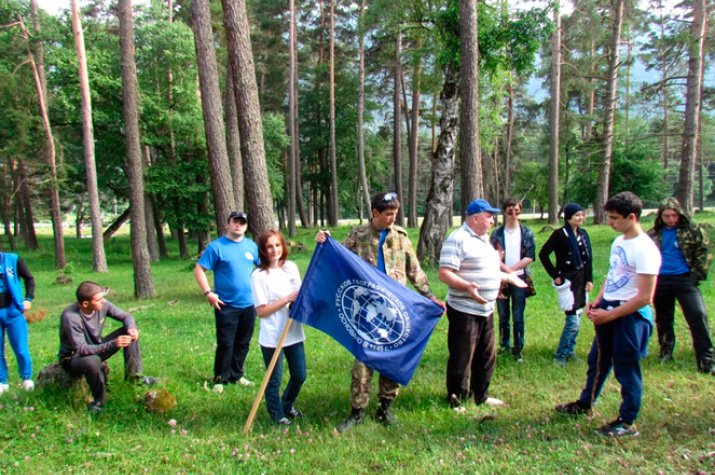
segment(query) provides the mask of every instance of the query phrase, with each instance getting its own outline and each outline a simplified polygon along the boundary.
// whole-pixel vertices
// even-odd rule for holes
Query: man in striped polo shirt
[[[489,387],[496,360],[496,350],[493,315],[496,299],[503,280],[522,288],[527,285],[514,274],[507,274],[500,271],[500,257],[489,241],[489,231],[495,223],[494,214],[500,212],[485,200],[479,199],[470,203],[466,211],[467,216],[462,226],[450,234],[443,244],[440,257],[439,279],[449,286],[447,297],[447,314],[449,322],[448,341],[449,357],[447,367],[447,398],[451,407],[462,410],[462,405],[472,395],[476,404],[502,405],[502,401],[489,397]]]

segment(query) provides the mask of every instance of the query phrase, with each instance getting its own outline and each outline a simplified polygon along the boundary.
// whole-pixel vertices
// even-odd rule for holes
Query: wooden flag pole
[[[249,415],[244,427],[244,434],[247,434],[250,430],[254,419],[263,397],[266,388],[278,359],[280,357],[284,342],[293,319],[289,318],[280,338],[269,365],[267,369]]]

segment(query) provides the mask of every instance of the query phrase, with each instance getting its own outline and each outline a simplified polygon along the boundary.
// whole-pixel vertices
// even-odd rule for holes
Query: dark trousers
[[[266,406],[272,420],[276,422],[285,417],[285,413],[291,409],[299,394],[301,388],[307,377],[305,352],[303,341],[283,348],[274,368],[265,391]],[[283,371],[283,354],[288,364],[290,377],[282,396],[280,396],[280,388]],[[275,348],[261,347],[264,362],[267,369],[275,352]]]
[[[456,397],[459,402],[465,402],[472,394],[476,404],[481,404],[488,398],[490,382],[493,374],[496,360],[496,350],[493,314],[486,317],[458,311],[448,305],[447,314],[449,322],[448,337],[448,345],[449,355],[446,380],[447,392],[447,398],[451,401]]]
[[[235,383],[244,375],[244,365],[249,349],[250,343],[254,330],[256,316],[255,307],[237,308],[225,306],[219,310],[215,310],[217,339],[217,347],[214,368],[214,383],[218,384]]]
[[[105,380],[104,374],[101,368],[102,362],[108,359],[119,351],[120,347],[116,347],[97,354],[86,356],[76,354],[69,358],[64,359],[61,364],[64,369],[72,374],[84,374],[86,380],[91,390],[94,401],[99,404],[104,405],[106,397]],[[125,380],[131,379],[138,375],[143,373],[143,367],[138,340],[134,340],[128,346],[123,348],[124,358]],[[122,335],[127,335],[125,328],[119,328],[108,335],[102,338],[103,342],[111,341]]]
[[[499,316],[500,347],[507,350],[510,346],[510,336],[511,330],[510,319],[513,319],[513,352],[516,356],[521,353],[524,347],[524,314],[526,299],[526,289],[520,288],[510,284],[509,283],[506,291],[507,299],[497,299],[496,303]]]
[[[621,385],[622,402],[619,409],[619,418],[627,424],[632,424],[637,417],[641,407],[643,382],[639,360],[646,354],[647,346],[651,331],[651,324],[637,313],[633,313],[602,325],[595,325],[595,336],[588,357],[587,383],[579,398],[580,403],[590,407],[594,405],[599,397],[609,373],[613,369],[615,378]]]
[[[676,341],[674,326],[675,302],[679,303],[691,332],[696,358],[699,366],[704,365],[711,366],[713,357],[713,346],[709,329],[705,305],[700,291],[695,280],[688,274],[669,276],[659,275],[654,297],[654,305],[656,316],[656,324],[661,355],[672,354]]]

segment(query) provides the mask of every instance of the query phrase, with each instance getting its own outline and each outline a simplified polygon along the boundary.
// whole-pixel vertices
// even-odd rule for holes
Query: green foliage
[[[263,133],[266,162],[272,197],[275,200],[283,199],[285,192],[285,180],[290,177],[284,177],[283,168],[283,160],[290,144],[290,137],[287,135],[284,116],[276,113],[269,113],[264,115],[263,120]]]

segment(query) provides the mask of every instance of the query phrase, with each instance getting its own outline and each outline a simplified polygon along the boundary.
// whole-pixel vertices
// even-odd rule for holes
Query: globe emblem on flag
[[[343,322],[351,334],[351,329],[366,342],[376,345],[389,345],[401,340],[406,330],[405,318],[399,310],[399,306],[394,300],[378,290],[367,288],[361,285],[350,285],[345,287],[339,296],[342,312],[346,317]]]

